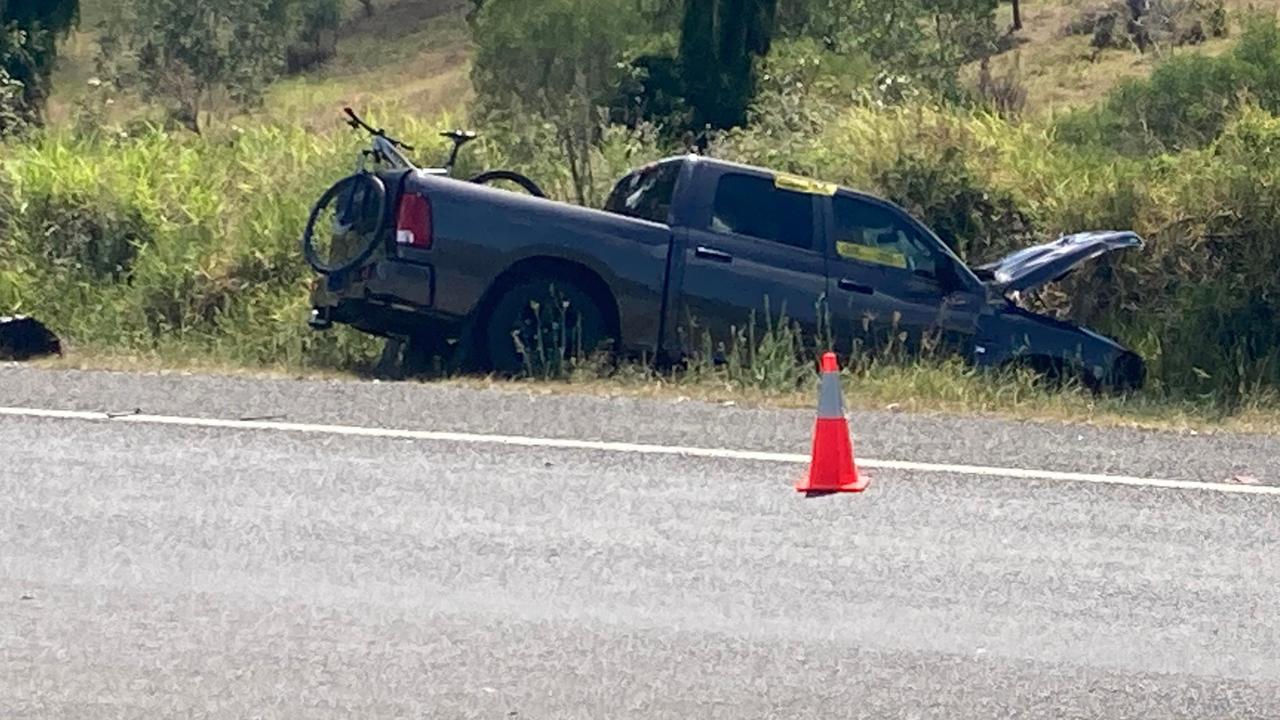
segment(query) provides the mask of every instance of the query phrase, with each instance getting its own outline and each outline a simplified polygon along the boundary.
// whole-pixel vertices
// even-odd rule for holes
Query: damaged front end
[[[1002,364],[1024,364],[1050,377],[1077,377],[1095,391],[1128,392],[1142,388],[1146,379],[1145,362],[1138,354],[1113,340],[1085,328],[1026,310],[1015,303],[1022,295],[1064,278],[1081,264],[1115,251],[1145,247],[1144,239],[1132,231],[1093,231],[1065,235],[1054,241],[1022,249],[996,261],[971,268],[987,287],[993,300],[1001,297],[1008,305],[993,333],[996,343],[1004,349]]]

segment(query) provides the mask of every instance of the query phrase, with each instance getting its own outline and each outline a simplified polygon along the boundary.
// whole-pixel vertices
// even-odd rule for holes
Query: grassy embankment
[[[786,119],[770,118],[725,140],[717,153],[876,190],[901,200],[962,238],[966,258],[979,261],[1060,231],[1099,227],[1135,227],[1152,241],[1148,248],[1091,269],[1037,300],[1042,306],[1086,322],[1138,348],[1152,364],[1152,388],[1129,400],[1097,400],[1081,393],[1042,391],[1028,377],[991,378],[946,364],[877,362],[849,371],[849,400],[854,406],[995,413],[1119,423],[1280,429],[1276,390],[1280,345],[1259,340],[1256,323],[1276,325],[1274,298],[1280,224],[1280,120],[1257,108],[1232,116],[1224,132],[1206,147],[1123,157],[1095,143],[1063,142],[1057,112],[1096,104],[1119,77],[1149,73],[1153,60],[1115,49],[1091,59],[1087,38],[1058,36],[1066,4],[1027,2],[1028,42],[1019,50],[1031,107],[1022,122],[924,105],[885,109],[850,106],[812,132],[785,132]],[[436,130],[463,122],[468,94],[466,28],[453,13],[421,20],[440,3],[409,0],[369,20],[353,20],[341,39],[338,59],[317,74],[278,83],[260,113],[217,117],[204,137],[161,133],[133,123],[139,103],[123,96],[78,124],[76,105],[88,91],[65,91],[55,100],[53,129],[30,144],[6,147],[0,159],[0,202],[13,202],[0,252],[0,309],[17,309],[45,317],[69,342],[73,352],[61,365],[175,367],[325,374],[366,371],[381,347],[370,339],[344,330],[317,335],[305,327],[307,271],[296,245],[310,202],[349,166],[359,139],[341,128],[337,112],[344,103],[364,107],[430,153]],[[810,405],[812,365],[793,351],[792,339],[777,333],[735,353],[756,360],[658,378],[632,367],[604,381],[588,368],[569,374],[571,386],[595,391],[675,394],[736,401]],[[563,200],[571,196],[568,173],[552,151],[515,157],[498,135],[467,150],[470,167],[511,166],[526,172]],[[625,169],[666,152],[649,138],[614,131],[597,152],[599,192]],[[72,42],[62,87],[85,87],[87,39]],[[1227,54],[1232,43],[1216,40],[1189,53]],[[1076,121],[1077,134],[1087,134],[1089,123]]]

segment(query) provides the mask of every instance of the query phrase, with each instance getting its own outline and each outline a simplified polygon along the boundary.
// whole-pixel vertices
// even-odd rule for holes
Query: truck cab
[[[657,162],[630,174],[618,183],[605,206],[606,211],[666,223],[673,228],[672,259],[663,340],[674,355],[700,351],[709,335],[713,348],[726,345],[753,325],[763,328],[766,320],[796,323],[806,339],[824,340],[843,354],[865,351],[897,341],[918,350],[930,325],[939,328],[945,339],[966,349],[976,344],[979,311],[987,299],[983,283],[931,233],[899,208],[879,199],[830,184],[733,163],[688,156]]]

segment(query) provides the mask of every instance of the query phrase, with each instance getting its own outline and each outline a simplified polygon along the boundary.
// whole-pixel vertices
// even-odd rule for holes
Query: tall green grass
[[[128,138],[51,133],[28,145],[7,148],[2,162],[12,219],[2,244],[19,259],[19,270],[0,282],[0,293],[15,308],[45,317],[74,344],[156,351],[186,346],[236,362],[344,363],[369,344],[355,337],[313,335],[304,328],[307,273],[298,253],[298,239],[313,197],[341,174],[348,160],[337,152],[343,141],[278,127],[257,127],[210,140],[151,132]]]
[[[712,153],[882,192],[917,213],[974,264],[1066,231],[1131,227],[1150,239],[1149,247],[1093,264],[1027,303],[1036,309],[1074,319],[1135,346],[1151,363],[1150,397],[1237,407],[1280,387],[1280,144],[1280,118],[1247,104],[1210,145],[1180,153],[1120,159],[1096,149],[1061,143],[1048,123],[1014,124],[985,113],[920,104],[887,108],[854,106],[802,134],[777,136],[784,122],[769,122],[719,138]],[[335,118],[332,132],[312,132],[277,124],[252,125],[199,138],[145,131],[126,137],[106,131],[89,136],[54,130],[23,145],[4,146],[0,159],[0,312],[19,310],[42,316],[75,346],[145,353],[197,355],[237,364],[343,369],[373,363],[380,344],[355,332],[314,333],[305,325],[310,273],[299,252],[299,237],[312,202],[334,181],[350,171],[361,138],[343,130]],[[517,129],[485,128],[486,138],[465,150],[460,174],[497,166],[523,170],[561,200],[575,196],[574,184],[550,130],[534,125]],[[812,358],[802,357],[783,327],[744,337],[726,364],[701,370],[734,385],[781,390],[812,376]],[[623,171],[673,151],[648,132],[606,128],[593,148],[592,202],[597,204]],[[433,163],[444,151],[434,133],[465,118],[411,118],[391,108],[380,108],[374,119],[421,147],[419,160]]]

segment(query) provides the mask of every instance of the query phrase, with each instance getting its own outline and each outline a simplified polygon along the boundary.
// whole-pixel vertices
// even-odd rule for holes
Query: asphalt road
[[[783,463],[451,442],[0,415],[0,718],[834,718],[1280,718],[1280,495],[1052,481],[877,469],[865,495],[804,499],[790,489],[803,467]],[[805,452],[813,415],[651,401],[595,399],[391,384],[327,383],[41,371],[0,367],[0,406],[238,419],[267,416],[301,422]],[[1274,484],[1280,440],[1268,436],[1168,434],[893,414],[860,414],[852,418],[860,454],[876,458],[1138,475],[1214,483],[1241,472]]]

